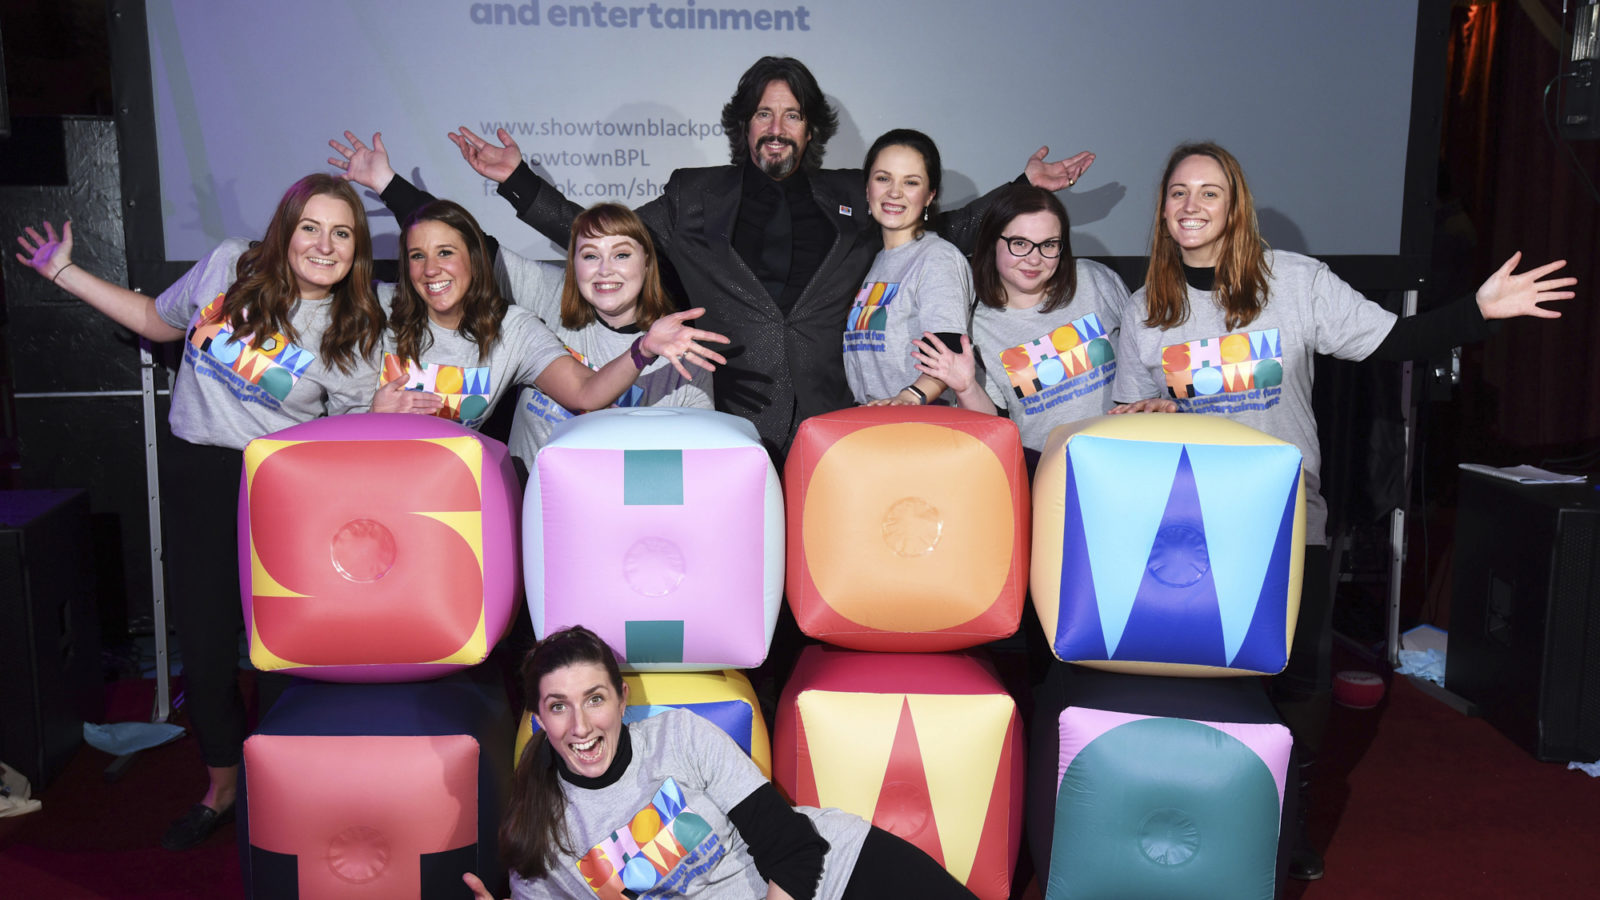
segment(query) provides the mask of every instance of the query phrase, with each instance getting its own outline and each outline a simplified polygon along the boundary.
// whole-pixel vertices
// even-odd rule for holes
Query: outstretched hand
[[[463,125],[458,132],[452,132],[448,136],[471,167],[481,175],[502,184],[523,161],[520,148],[504,128],[497,129],[496,137],[502,143],[498,146],[477,135]]]
[[[344,171],[344,178],[381,194],[395,175],[381,137],[381,132],[374,132],[371,148],[367,147],[353,132],[347,130],[343,133],[348,146],[335,139],[327,142],[340,156],[328,158],[328,162]]]
[[[376,390],[370,407],[372,412],[405,413],[432,415],[444,406],[442,398],[432,392],[407,390],[404,386],[408,375],[403,375],[385,383]]]
[[[1025,166],[1025,175],[1032,185],[1052,191],[1057,191],[1072,186],[1094,162],[1096,155],[1086,150],[1064,160],[1046,161],[1049,150],[1048,146],[1043,146],[1030,157]]]
[[[676,371],[686,380],[693,378],[693,374],[686,368],[685,363],[691,361],[707,371],[714,371],[717,364],[726,364],[726,359],[720,354],[701,345],[698,341],[710,341],[727,344],[730,339],[720,334],[693,328],[683,323],[704,315],[704,308],[695,308],[664,316],[653,323],[642,343],[643,350],[654,355],[667,357]]]
[[[25,265],[33,269],[43,277],[54,281],[61,271],[71,265],[72,229],[70,220],[64,223],[62,234],[58,237],[53,225],[48,221],[43,222],[45,233],[42,237],[33,226],[26,226],[24,235],[19,235],[17,241],[27,253],[16,253],[16,258]]]
[[[1572,299],[1576,292],[1561,289],[1576,285],[1578,280],[1574,277],[1540,280],[1567,265],[1565,260],[1557,260],[1518,275],[1511,274],[1521,260],[1522,254],[1518,251],[1480,286],[1475,299],[1485,320],[1527,316],[1543,318],[1559,318],[1561,313],[1538,305],[1543,302]]]

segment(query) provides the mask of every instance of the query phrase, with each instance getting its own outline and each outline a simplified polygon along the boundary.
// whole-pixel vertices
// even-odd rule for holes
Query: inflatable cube
[[[775,781],[796,805],[840,808],[856,814],[920,847],[983,900],[1010,897],[1011,878],[1020,848],[1024,769],[1021,722],[1014,702],[988,664],[966,654],[874,654],[811,645],[802,653],[780,701],[775,731]]]
[[[772,777],[771,751],[767,728],[753,688],[747,678],[735,669],[716,672],[657,672],[624,674],[624,680],[630,692],[622,721],[627,724],[649,718],[673,708],[682,708],[698,714],[723,730],[744,750],[768,779]],[[517,735],[514,758],[520,760],[528,742],[539,729],[531,714],[524,712]]]
[[[1032,596],[1039,619],[1058,659],[1123,672],[1200,676],[1279,672],[1285,666],[1296,620],[1305,540],[1301,453],[1292,445],[1217,416],[1180,414],[1102,416],[1055,428],[1046,444],[1034,478]]]
[[[1082,671],[1072,677],[1071,706],[1052,702],[1049,686],[1038,694],[1029,766],[1029,842],[1047,900],[1097,900],[1128,897],[1157,897],[1183,900],[1219,897],[1273,899],[1291,832],[1282,826],[1293,817],[1285,804],[1292,740],[1272,709],[1258,678],[1185,679]]]
[[[370,413],[321,418],[254,440],[246,447],[239,505],[240,577],[251,659],[257,668],[331,681],[401,681],[433,678],[483,661],[508,626],[520,589],[517,547],[518,484],[505,445],[455,424],[425,416]]]
[[[1018,430],[1008,419],[943,407],[882,407],[849,408],[803,421],[786,461],[785,478],[789,543],[788,597],[799,627],[809,635],[847,648],[883,651],[942,651],[972,646],[1014,634],[1020,621],[1028,562],[1028,484]]]
[[[509,713],[502,693],[473,684],[459,673],[444,680],[410,684],[299,684],[288,689],[245,745],[238,804],[243,874],[251,898],[382,898],[396,900],[465,896],[460,874],[473,871],[499,896],[505,896],[505,869],[498,859],[498,827],[511,773]]]
[[[749,421],[708,410],[652,407],[602,410],[558,424],[536,458],[527,487],[523,534],[529,609],[538,636],[579,623],[596,632],[617,650],[623,667],[633,670],[696,670],[755,667],[766,658],[782,597],[784,530],[780,489],[775,469]]]

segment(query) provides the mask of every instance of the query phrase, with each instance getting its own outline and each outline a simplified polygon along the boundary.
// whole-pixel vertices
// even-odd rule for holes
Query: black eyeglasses
[[[1062,247],[1062,240],[1058,238],[1051,238],[1039,243],[1020,236],[1007,236],[1001,235],[1000,240],[1004,242],[1011,255],[1018,257],[1025,257],[1037,249],[1041,256],[1052,259],[1059,257]]]

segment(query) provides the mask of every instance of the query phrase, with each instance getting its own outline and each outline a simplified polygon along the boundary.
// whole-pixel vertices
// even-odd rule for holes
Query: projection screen
[[[602,0],[590,3],[333,0],[283,0],[254,4],[177,0],[114,0],[112,7],[132,270],[195,260],[226,236],[258,237],[283,187],[310,171],[329,171],[327,140],[349,129],[365,138],[381,130],[397,170],[434,193],[461,201],[506,245],[527,255],[556,259],[560,251],[522,223],[444,137],[458,125],[483,133],[506,127],[536,170],[581,204],[612,198],[637,207],[659,193],[673,168],[727,163],[731,152],[719,118],[741,72],[762,54],[792,55],[806,62],[839,112],[840,130],[827,147],[827,166],[859,168],[866,145],[889,127],[917,127],[935,138],[945,159],[944,205],[958,204],[1020,174],[1029,153],[1047,144],[1054,159],[1086,148],[1098,154],[1092,170],[1063,197],[1071,214],[1074,249],[1132,274],[1147,251],[1160,168],[1176,142],[1214,139],[1240,156],[1257,199],[1263,231],[1273,246],[1321,256],[1365,288],[1415,288],[1425,271],[1442,82],[1444,3],[1368,0],[1316,3],[1275,0],[992,0],[988,2],[792,0]],[[377,256],[393,259],[395,223],[369,193]]]

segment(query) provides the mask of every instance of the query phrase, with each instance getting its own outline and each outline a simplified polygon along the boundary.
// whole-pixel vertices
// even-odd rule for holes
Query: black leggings
[[[237,500],[242,464],[242,451],[192,444],[178,438],[161,446],[160,465],[166,594],[180,649],[184,676],[184,708],[195,732],[206,766],[225,767],[239,763],[246,730],[246,712],[238,682],[238,632],[242,626],[237,537]]]
[[[1293,734],[1301,762],[1312,762],[1320,751],[1330,711],[1332,678],[1332,615],[1331,554],[1326,546],[1311,545],[1306,547],[1298,618],[1288,663],[1283,672],[1272,679],[1272,694],[1275,706]]]
[[[928,855],[914,845],[873,825],[862,845],[854,868],[844,890],[841,900],[881,900],[892,897],[914,897],[920,900],[939,900],[946,897],[955,900],[973,900],[974,895]]]

